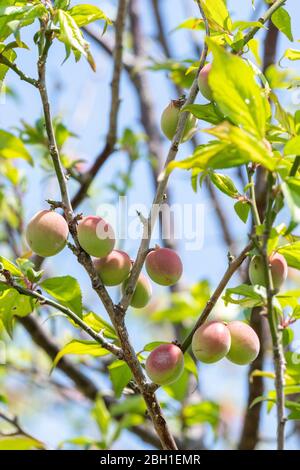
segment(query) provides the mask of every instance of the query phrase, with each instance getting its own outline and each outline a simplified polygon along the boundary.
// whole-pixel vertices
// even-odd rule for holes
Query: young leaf
[[[56,356],[53,362],[51,370],[52,370],[56,367],[58,363],[64,356],[68,354],[75,355],[87,355],[96,357],[100,357],[110,354],[107,350],[101,347],[97,342],[93,341],[80,340],[74,339],[63,347]]]
[[[219,174],[212,171],[210,171],[209,174],[210,179],[213,184],[221,191],[225,194],[229,196],[229,197],[236,198],[240,195],[232,180],[228,175]]]
[[[107,322],[99,315],[98,315],[93,312],[89,312],[83,316],[83,321],[91,327],[96,331],[98,332],[102,331],[104,336],[111,339],[117,339],[117,336],[113,327]]]
[[[44,280],[40,285],[43,289],[62,304],[70,309],[75,312],[78,316],[82,317],[82,296],[80,286],[77,280],[70,276],[64,276],[60,277],[55,277]]]
[[[245,223],[247,222],[251,207],[249,202],[237,201],[234,205],[234,209],[240,219]]]
[[[102,397],[98,396],[95,402],[95,404],[92,410],[92,414],[96,421],[101,432],[103,438],[106,439],[109,428],[110,420],[111,422],[111,417],[109,412]]]
[[[32,298],[19,294],[14,288],[10,288],[1,292],[0,301],[0,317],[2,321],[5,328],[10,336],[12,336],[13,328],[13,320],[14,316],[18,316],[22,317],[26,316],[33,311],[34,307],[34,303]]]
[[[109,26],[112,22],[104,13],[101,9],[94,5],[84,4],[79,4],[71,8],[67,13],[72,16],[78,26],[81,27],[91,23],[97,20],[105,20],[105,30],[108,24]]]
[[[271,170],[275,169],[277,162],[270,151],[266,146],[262,139],[258,139],[255,135],[248,132],[240,127],[232,125],[231,123],[225,121],[211,129],[207,129],[206,132],[217,137],[222,141],[233,146],[249,161],[253,161],[262,165]]]
[[[289,266],[300,270],[300,241],[297,242],[285,245],[279,248],[278,249],[277,251],[284,256]]]
[[[38,449],[42,449],[46,446],[43,443],[29,436],[19,435],[2,435],[0,438],[0,450],[23,450]]]
[[[293,36],[291,26],[291,19],[289,13],[282,7],[281,7],[274,12],[271,18],[273,24],[291,41],[293,41]]]
[[[300,179],[296,177],[288,177],[281,185],[284,196],[291,213],[292,221],[297,222],[295,223],[300,223]]]
[[[92,69],[95,71],[95,64],[89,48],[89,44],[83,37],[82,33],[73,17],[67,12],[63,10],[58,10],[56,15],[60,30],[59,34],[58,39],[65,44],[67,53],[66,60],[69,56],[72,49],[75,56],[76,61],[78,61],[82,55],[87,59]]]
[[[212,124],[218,124],[224,120],[224,117],[220,112],[217,107],[214,103],[210,103],[202,105],[198,104],[196,104],[187,105],[182,110],[189,111],[198,119],[199,119],[203,120]]]
[[[28,163],[33,164],[33,161],[31,156],[24,145],[21,139],[6,131],[0,129],[0,157],[7,159],[16,159],[20,158],[26,160]]]
[[[299,155],[300,153],[300,135],[297,136],[289,140],[284,147],[284,155],[290,156],[291,155]]]
[[[110,378],[117,398],[121,398],[120,397],[124,388],[132,378],[132,373],[128,366],[124,361],[119,360],[114,362],[108,366]]]
[[[300,60],[300,50],[292,49],[290,48],[286,50],[282,58],[282,59],[285,58],[291,61]]]
[[[210,39],[209,46],[213,54],[213,62],[212,69],[209,75],[209,83],[212,89],[214,100],[217,104],[221,112],[233,123],[248,132],[261,139],[265,136],[266,128],[266,122],[270,114],[270,107],[266,96],[261,88],[257,83],[255,78],[256,76],[252,68],[240,57],[226,52],[224,48],[217,45]]]
[[[232,25],[229,13],[223,0],[213,0],[215,1],[207,0],[201,0],[201,4],[210,27],[213,31],[220,32],[230,32]]]

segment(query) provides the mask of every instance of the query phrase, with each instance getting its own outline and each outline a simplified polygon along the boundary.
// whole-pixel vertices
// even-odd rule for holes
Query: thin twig
[[[273,177],[271,173],[268,176],[268,182],[266,194],[267,206],[265,220],[265,228],[263,236],[263,242],[261,252],[264,263],[265,280],[266,286],[268,319],[273,345],[273,354],[275,369],[275,380],[277,415],[277,450],[284,450],[285,439],[284,435],[286,419],[285,414],[285,396],[284,392],[285,378],[285,361],[282,343],[282,334],[279,330],[277,315],[273,305],[273,298],[275,293],[268,254],[268,242],[272,226],[272,204],[273,206],[272,193]]]
[[[224,289],[233,275],[238,269],[242,263],[246,258],[249,252],[253,246],[253,242],[250,242],[233,261],[231,261],[227,269],[212,296],[211,296],[196,323],[189,334],[183,342],[181,346],[182,351],[185,352],[189,347],[191,343],[193,336],[195,332],[207,319],[212,310],[215,306]]]
[[[16,283],[8,272],[3,269],[0,273],[7,278],[7,285],[11,287],[21,294],[38,300],[41,305],[47,305],[54,308],[59,311],[63,313],[73,321],[77,325],[104,348],[116,356],[120,359],[123,359],[123,354],[121,349],[117,346],[105,340],[101,332],[97,332],[92,328],[74,312],[69,308],[64,306],[53,300],[46,297],[38,291],[23,287]]]
[[[0,54],[0,63],[1,63],[6,66],[12,70],[18,75],[21,80],[26,82],[34,86],[34,87],[38,87],[38,81],[28,76],[18,68],[18,66],[14,63],[10,61],[2,54]]]
[[[158,185],[156,193],[143,232],[143,237],[139,248],[138,253],[129,278],[125,292],[119,304],[120,308],[125,312],[129,306],[132,295],[147,254],[149,249],[151,237],[157,217],[158,217],[160,208],[163,201],[169,178],[169,174],[165,171]],[[182,112],[180,116],[177,128],[166,158],[164,169],[176,158],[189,113],[187,112]],[[199,90],[197,77],[205,64],[208,51],[208,47],[205,43],[200,60],[198,70],[185,104],[186,105],[192,104],[194,102]],[[208,37],[210,33],[207,21],[201,5],[199,1],[197,1],[200,11],[206,26],[206,34]]]

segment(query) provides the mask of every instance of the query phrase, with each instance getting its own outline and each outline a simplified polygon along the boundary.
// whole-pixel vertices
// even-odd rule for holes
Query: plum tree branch
[[[20,70],[16,64],[12,62],[6,57],[1,52],[0,57],[0,63],[6,66],[12,70],[18,75],[21,80],[26,82],[32,85],[37,88],[38,86],[38,80],[34,79],[30,77]]]
[[[140,273],[142,269],[147,254],[149,249],[152,232],[159,213],[160,208],[163,201],[169,178],[169,174],[165,171],[164,171],[158,184],[157,188],[147,220],[146,224],[144,225],[143,236],[137,255],[136,260],[132,268],[131,274],[129,278],[125,292],[119,304],[120,309],[125,313],[130,303],[131,298]],[[176,158],[189,113],[187,112],[182,112],[179,119],[176,131],[171,143],[164,166],[164,170],[166,169],[170,162],[171,162]],[[196,76],[184,105],[192,104],[195,100],[199,90],[197,77],[205,64],[208,51],[207,45],[205,42]],[[210,33],[207,21],[201,5],[200,1],[197,2],[202,18],[204,19],[206,30],[206,36],[209,36]]]
[[[285,378],[285,361],[282,343],[282,333],[279,329],[277,314],[273,305],[273,298],[275,293],[270,265],[268,255],[268,242],[272,226],[272,210],[273,202],[272,195],[273,175],[269,172],[266,196],[267,206],[265,220],[265,228],[263,236],[263,240],[261,248],[261,252],[264,263],[265,281],[266,284],[268,320],[273,344],[273,353],[275,368],[275,380],[277,415],[277,450],[283,450],[285,443],[285,425],[286,421],[285,412],[285,396],[284,392]]]
[[[212,310],[215,306],[217,301],[221,295],[224,289],[233,275],[235,273],[246,258],[249,252],[253,246],[252,240],[241,252],[234,260],[230,262],[227,269],[215,290],[213,294],[208,301],[204,309],[201,314],[190,333],[183,342],[181,346],[182,351],[185,352],[190,346],[193,336],[195,332],[207,319]]]
[[[251,450],[255,449],[259,439],[259,433],[260,419],[262,408],[262,403],[258,403],[254,408],[250,406],[256,398],[264,394],[264,381],[262,376],[253,377],[254,370],[263,370],[266,347],[266,327],[265,318],[262,314],[262,307],[254,307],[251,312],[250,325],[256,332],[259,338],[260,344],[260,351],[255,361],[250,364],[248,372],[248,395],[247,402],[242,429],[238,445],[238,449],[243,450]],[[275,63],[279,32],[275,25],[269,19],[268,28],[264,39],[263,66],[263,73],[271,65]],[[258,211],[259,217],[263,217],[265,209],[264,195],[266,188],[264,176],[265,171],[261,167],[257,169],[257,177],[255,187],[255,203]],[[252,230],[254,225],[254,220],[252,220]],[[247,282],[249,282],[249,276],[247,276]]]
[[[275,11],[285,4],[287,0],[276,0],[270,7],[257,21],[263,25],[269,20]],[[245,35],[243,42],[241,46],[240,53],[242,53],[243,48],[256,34],[259,31],[260,27],[258,26],[254,26],[256,27],[251,28],[249,32]]]
[[[98,333],[85,322],[74,312],[70,309],[53,300],[46,297],[41,293],[39,291],[26,288],[16,283],[11,275],[12,274],[5,270],[0,270],[0,274],[2,274],[6,279],[6,285],[11,287],[21,294],[35,299],[42,305],[47,305],[54,308],[59,311],[63,313],[73,321],[77,325],[91,337],[103,347],[120,359],[123,359],[123,354],[121,349],[117,346],[107,341],[106,340],[101,332]]]

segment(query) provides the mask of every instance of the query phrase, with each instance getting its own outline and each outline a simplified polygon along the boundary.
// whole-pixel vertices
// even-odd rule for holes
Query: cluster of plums
[[[180,115],[181,109],[185,101],[180,99],[178,100],[172,100],[168,106],[164,110],[161,117],[161,127],[162,131],[166,137],[170,140],[172,140],[175,134],[177,127]],[[211,64],[207,63],[202,69],[199,74],[198,79],[198,87],[202,94],[207,100],[212,101],[212,91],[210,86],[208,82],[208,78],[211,68]],[[184,129],[182,138],[182,142],[189,140],[194,134],[196,130],[197,123],[197,119],[191,114],[189,114]]]
[[[78,240],[81,246],[93,259],[94,266],[104,285],[109,286],[116,286],[121,284],[124,293],[133,263],[126,252],[115,249],[115,237],[113,229],[104,219],[98,216],[86,216],[79,221],[77,230]],[[69,231],[67,222],[61,215],[52,210],[44,210],[37,213],[30,221],[26,230],[27,241],[32,251],[41,256],[48,257],[55,255],[63,249],[67,242]],[[148,253],[145,263],[146,270],[149,276],[155,283],[165,286],[170,286],[174,284],[180,279],[183,269],[181,260],[175,251],[167,248],[156,247]],[[151,283],[142,272],[138,279],[131,301],[130,305],[136,308],[144,308],[148,303],[152,294]]]
[[[233,321],[229,323],[218,321],[213,321],[202,324],[195,332],[192,339],[192,349],[195,357],[200,361],[209,364],[214,363],[225,357],[235,364],[242,365],[248,364],[256,358],[259,352],[260,345],[258,337],[253,329],[245,323],[240,321]],[[146,361],[145,365],[147,374],[151,380],[160,385],[166,385],[175,382],[180,376],[184,367],[184,357],[180,347],[172,343],[168,343],[159,346],[151,352]]]
[[[216,362],[225,357],[235,364],[242,365],[246,365],[252,362],[257,356],[259,352],[260,346],[259,338],[253,329],[245,323],[240,321],[234,321],[227,323],[219,321],[206,322],[196,330],[192,339],[192,349],[195,357],[200,361],[208,364]],[[145,367],[148,375],[151,380],[160,385],[166,385],[175,382],[180,376],[184,367],[184,357],[180,347],[172,343],[160,345],[151,352],[146,361]],[[286,260],[281,254],[274,252],[269,257],[269,264],[274,288],[279,289],[287,277],[288,271],[288,266]],[[249,277],[252,284],[257,285],[265,286],[265,276],[264,261],[260,255],[256,255],[251,258],[249,266]]]

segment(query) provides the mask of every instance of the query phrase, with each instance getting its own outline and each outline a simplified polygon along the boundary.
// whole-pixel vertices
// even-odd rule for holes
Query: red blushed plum
[[[233,321],[228,324],[228,329],[230,333],[231,339],[231,346],[229,351],[226,357],[232,362],[239,365],[246,365],[252,362],[257,356],[259,352],[260,348],[260,344],[258,336],[255,332],[250,326],[243,322],[239,321]]]
[[[78,225],[78,239],[81,246],[90,256],[98,257],[99,258],[107,256],[113,249],[115,244],[115,237],[114,232],[111,226],[105,220],[100,217],[96,216],[87,216],[80,221]]]
[[[161,117],[161,127],[162,131],[166,137],[170,140],[172,140],[176,132],[177,127],[181,111],[182,104],[181,100],[172,100],[168,106],[164,110]],[[196,129],[197,119],[191,114],[189,114],[187,120],[182,138],[182,142],[189,140],[194,134]]]
[[[147,272],[150,278],[156,283],[165,286],[170,286],[175,284],[180,278],[182,274],[183,268],[182,263],[180,258],[174,250],[167,248],[156,248],[147,255],[145,264]]]
[[[270,265],[273,283],[274,288],[279,289],[287,277],[288,271],[288,267],[287,263],[285,259],[281,254],[274,252],[269,258],[269,263]],[[252,285],[257,285],[266,286],[265,275],[264,263],[263,259],[260,255],[256,255],[252,257],[249,266],[249,275],[250,281]]]
[[[101,279],[104,285],[109,286],[116,286],[122,283],[128,277],[131,270],[131,261],[129,256],[123,251],[117,250],[113,250],[109,255],[103,258],[98,258],[93,261],[95,268]]]
[[[199,89],[201,93],[208,101],[212,101],[213,97],[212,95],[212,91],[208,80],[212,65],[210,64],[206,64],[202,69],[199,74],[198,79],[198,83]]]
[[[53,256],[60,252],[65,247],[69,232],[68,225],[64,218],[56,212],[49,210],[43,210],[34,215],[34,216],[30,221],[26,229],[26,238],[29,246],[33,252],[40,256],[45,257]]]
[[[135,308],[142,308],[146,306],[149,302],[152,294],[152,288],[150,283],[147,277],[142,273],[141,273],[139,277],[136,285],[135,290],[131,299],[130,305]],[[128,281],[129,280],[125,280],[122,286],[123,295],[125,293]]]
[[[226,324],[223,322],[208,322],[199,327],[194,334],[192,341],[192,349],[194,354],[197,359],[205,363],[214,363],[226,356],[230,349],[231,341],[230,334]]]
[[[145,366],[147,374],[151,380],[155,383],[159,385],[165,385],[170,384],[178,380],[183,371],[184,367],[184,359],[183,354],[180,348],[173,344],[162,344],[153,350],[147,358]]]

